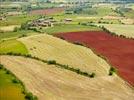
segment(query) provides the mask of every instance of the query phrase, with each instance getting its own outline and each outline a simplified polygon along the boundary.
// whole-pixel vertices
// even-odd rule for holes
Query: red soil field
[[[77,42],[75,41],[85,44],[87,47],[92,48],[97,52],[97,53],[102,55],[107,58],[111,65],[117,68],[118,70],[118,74],[123,78],[129,82],[127,83],[129,83],[134,86],[134,40],[127,39],[114,36],[112,36],[109,34],[105,32],[101,31],[91,31],[89,32],[76,32],[64,33],[60,33],[56,34],[57,37],[61,37],[70,42]]]
[[[62,12],[64,11],[64,8],[49,8],[49,9],[35,10],[31,11],[30,14],[43,15],[50,15]]]

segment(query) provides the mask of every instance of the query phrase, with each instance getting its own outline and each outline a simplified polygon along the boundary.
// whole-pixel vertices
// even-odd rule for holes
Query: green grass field
[[[7,20],[0,21],[0,26],[4,26],[13,25],[19,25],[28,21],[28,20],[32,20],[37,18],[40,16],[34,15],[18,15],[16,16],[9,16],[5,19]]]
[[[0,42],[0,53],[6,53],[11,52],[16,53],[27,54],[28,52],[28,51],[25,46],[25,45],[18,41],[14,39],[10,39],[12,40],[5,40]]]
[[[72,25],[68,24],[64,25],[60,25],[49,28],[43,30],[44,32],[49,34],[63,32],[70,32],[83,31],[88,31],[101,30],[100,28],[88,26],[77,25],[73,24]]]
[[[22,84],[14,83],[11,81],[14,79],[16,78],[10,74],[7,74],[5,70],[4,69],[0,69],[0,100],[25,100],[25,96],[22,92],[23,88],[21,85]]]
[[[124,15],[129,18],[133,18],[134,20],[134,10],[131,10],[127,12],[124,12]]]
[[[41,3],[37,6],[36,4],[36,6],[32,6],[33,9],[46,8],[58,7],[60,5],[56,3]]]
[[[95,7],[93,8],[86,8],[84,9],[80,12],[78,14],[86,15],[93,16],[99,16],[100,17],[109,15],[112,16],[119,16],[119,14],[115,12],[109,7]]]
[[[133,3],[132,8],[134,11],[134,5]]]
[[[31,35],[37,34],[37,33],[31,30],[20,30],[16,32],[8,32],[0,33],[0,40],[10,38],[16,37],[14,38],[21,37],[23,35],[28,35],[26,36]]]

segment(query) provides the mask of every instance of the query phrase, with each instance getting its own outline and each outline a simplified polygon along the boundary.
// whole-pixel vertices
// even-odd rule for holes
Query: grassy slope
[[[40,58],[48,60],[55,60],[59,63],[63,64],[67,64],[71,66],[76,68],[80,68],[81,70],[89,72],[89,73],[94,72],[95,72],[97,76],[108,75],[108,73],[109,65],[103,60],[94,54],[90,49],[83,47],[72,44],[57,38],[50,35],[44,34],[40,35],[32,36],[28,37],[19,39],[19,41],[20,41],[25,44],[28,49],[29,53],[30,53],[34,56],[40,57]],[[96,70],[97,69],[99,70]]]
[[[78,25],[72,24],[73,25],[69,24],[66,24],[68,25],[63,25],[55,26],[50,28],[44,29],[44,32],[51,34],[54,33],[65,32],[69,32],[82,31],[89,31],[98,30],[102,30],[100,29],[95,27],[87,26]]]
[[[134,20],[134,10],[130,10],[132,11],[124,12],[124,15],[129,18],[133,18]]]
[[[24,44],[23,44],[19,41],[13,39],[11,40],[1,41],[0,44],[0,53],[4,53],[11,52],[18,53],[27,54],[28,52]]]
[[[134,4],[132,4],[132,8],[134,11]]]
[[[22,92],[22,86],[20,84],[16,84],[11,81],[15,78],[11,75],[10,74],[6,74],[6,73],[7,72],[2,69],[0,69],[0,100],[25,100],[24,96],[25,97],[24,93],[23,95]]]
[[[2,65],[3,63],[6,67],[6,68],[11,70],[17,77],[23,81],[26,86],[26,88],[38,96],[39,100],[45,100],[43,99],[49,100],[53,100],[51,99],[58,100],[105,100],[115,99],[122,100],[127,100],[125,99],[133,100],[134,96],[133,92],[134,92],[124,81],[117,76],[110,76],[98,77],[90,79],[79,75],[75,73],[62,69],[56,67],[52,65],[48,65],[41,62],[40,62],[33,60],[20,57],[16,57],[2,56]]]
[[[10,38],[15,38],[19,37],[23,35],[32,35],[37,34],[37,33],[31,30],[20,30],[22,31],[12,32],[8,32],[0,33],[0,40]]]
[[[123,35],[127,37],[131,37],[134,38],[134,25],[126,25],[112,24],[101,24],[104,26],[109,30],[112,32],[114,32],[118,35]]]
[[[95,8],[88,8],[84,9],[81,13],[80,11],[80,14],[86,14],[92,16],[99,16],[100,17],[110,15],[115,16],[119,16],[117,13],[113,12],[111,8],[109,7],[97,7]]]

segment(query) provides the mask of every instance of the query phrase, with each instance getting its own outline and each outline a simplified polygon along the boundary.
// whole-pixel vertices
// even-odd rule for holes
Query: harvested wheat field
[[[115,33],[120,36],[121,35],[123,35],[129,38],[134,38],[134,25],[126,25],[112,24],[101,24],[98,26],[103,26],[110,31]],[[133,22],[132,20],[131,22]]]
[[[122,80],[122,79],[115,75],[113,76],[107,76],[92,78],[88,78],[67,70],[58,68],[52,65],[48,65],[44,63],[34,60],[27,58],[20,57],[6,56],[1,56],[1,62],[5,67],[11,71],[25,84],[26,88],[39,98],[39,100],[133,100],[134,96],[134,90],[126,84],[126,82]]]
[[[80,46],[69,43],[61,39],[54,37],[50,35],[44,34],[40,35],[38,35],[26,37],[19,39],[27,48],[30,54],[32,54],[34,56],[38,57],[42,59],[49,60],[55,60],[59,63],[71,66],[71,67],[78,68],[89,73],[93,73],[92,72],[96,73],[97,76],[101,76],[108,75],[110,66],[106,63],[107,62],[96,55],[89,49],[85,47]]]
[[[89,32],[75,32],[65,33],[57,34],[57,36],[61,37],[71,42],[73,42],[77,41],[85,44],[89,47],[92,48],[98,53],[104,56],[108,59],[110,63],[118,69],[119,75],[120,75],[125,79],[131,84],[134,85],[134,40],[127,39],[114,36],[112,36],[109,34],[105,32],[101,31],[91,31]]]
[[[31,11],[30,14],[32,15],[36,14],[34,15],[51,15],[63,12],[64,10],[64,8],[49,8],[49,9],[35,10]]]

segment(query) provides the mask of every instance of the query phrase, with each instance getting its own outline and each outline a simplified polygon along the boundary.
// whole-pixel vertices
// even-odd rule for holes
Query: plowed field
[[[36,10],[31,11],[30,14],[41,15],[50,15],[63,12],[64,10],[64,8],[52,8],[48,9]]]
[[[71,42],[78,42],[78,41],[85,44],[89,47],[95,49],[96,52],[106,57],[112,65],[116,67],[119,71],[118,70],[119,74],[120,75],[130,83],[133,85],[134,85],[134,40],[131,40],[123,38],[112,36],[111,35],[106,33],[107,32],[99,31],[94,31],[90,32],[75,32],[65,33],[57,34],[58,37],[61,37]]]

